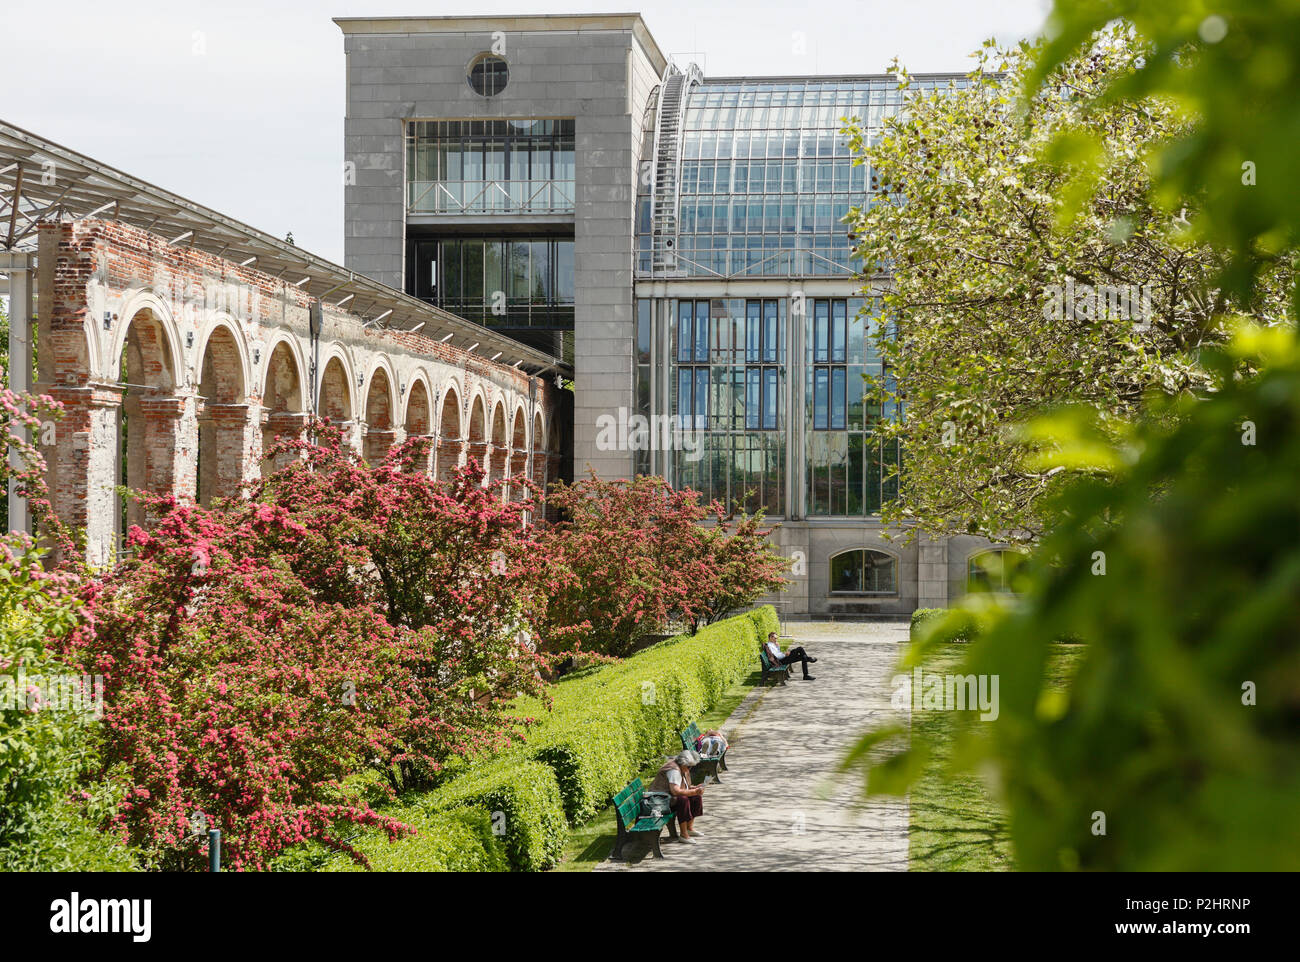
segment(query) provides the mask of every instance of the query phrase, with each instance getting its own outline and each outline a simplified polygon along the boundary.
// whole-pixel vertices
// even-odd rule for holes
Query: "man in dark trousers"
[[[787,666],[798,662],[802,664],[803,680],[816,680],[808,672],[808,665],[817,661],[815,657],[809,656],[801,646],[793,648],[788,653],[782,654],[778,644],[776,632],[770,632],[765,647],[769,658],[774,664]]]

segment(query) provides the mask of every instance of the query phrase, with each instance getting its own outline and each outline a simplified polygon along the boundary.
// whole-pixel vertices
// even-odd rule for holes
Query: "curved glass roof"
[[[858,118],[872,134],[901,107],[904,96],[965,83],[964,74],[914,76],[908,91],[900,91],[895,77],[738,80],[714,79],[692,87],[684,109],[677,253],[679,269],[696,276],[849,276],[855,271],[850,259],[851,242],[842,220],[852,206],[870,202],[871,189],[865,166],[854,166],[842,130],[844,118]],[[641,199],[638,269],[649,270],[649,219],[647,198]]]

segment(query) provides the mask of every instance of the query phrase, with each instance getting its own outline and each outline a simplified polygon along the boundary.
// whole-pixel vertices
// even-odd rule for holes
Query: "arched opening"
[[[288,343],[281,341],[273,350],[268,360],[266,383],[263,399],[263,406],[267,414],[262,430],[262,447],[264,455],[271,451],[278,439],[298,439],[302,437],[306,416],[303,410],[302,380],[297,361]],[[261,470],[264,475],[284,466],[291,458],[292,454],[281,454],[263,459]]]
[[[521,475],[525,477],[529,474],[527,440],[527,422],[524,412],[521,408],[516,410],[511,437],[509,466],[508,471],[510,478]],[[526,489],[523,485],[514,484],[508,489],[507,497],[518,500],[523,498]]]
[[[391,383],[385,368],[379,367],[373,373],[366,397],[364,416],[366,427],[363,455],[369,463],[378,464],[387,454],[394,440],[392,405],[391,398]]]
[[[318,409],[319,415],[332,425],[344,428],[344,444],[353,444],[354,438],[350,430],[352,414],[351,386],[344,365],[337,356],[328,361],[321,376]]]
[[[508,463],[508,447],[505,418],[502,405],[498,403],[494,409],[492,424],[490,466],[488,481],[494,481],[499,480],[505,477]]]
[[[243,365],[239,344],[230,328],[222,325],[213,330],[204,348],[200,371],[199,395],[197,407],[198,421],[197,501],[204,506],[209,506],[214,498],[229,498],[237,496],[246,476],[246,465],[250,450],[249,410],[245,400]]]
[[[181,419],[184,412],[184,399],[175,396],[176,376],[172,345],[162,322],[147,308],[130,318],[120,362],[120,378],[124,391],[118,419],[118,483],[134,491],[162,494],[171,493],[189,495],[193,490],[193,481],[182,477]],[[122,497],[118,503],[119,552],[123,546],[126,532],[131,525],[149,526],[150,520],[143,506],[132,498]]]
[[[475,398],[471,411],[467,436],[467,453],[469,457],[474,458],[485,471],[488,467],[487,462],[486,416],[482,396]]]
[[[531,443],[531,457],[530,476],[539,489],[544,493],[547,479],[546,441],[542,416],[539,410],[534,416]]]
[[[404,426],[406,438],[427,437],[431,434],[432,414],[431,403],[428,390],[422,378],[412,384],[408,392],[406,415]],[[429,472],[433,453],[431,444],[423,449],[417,461],[425,472]]]
[[[1028,555],[1024,551],[1012,548],[996,548],[976,552],[968,558],[967,593],[1016,593],[1019,573]]]
[[[448,387],[442,403],[437,450],[437,477],[441,480],[448,480],[451,476],[453,469],[459,464],[463,446],[461,435],[460,406],[459,398],[454,387]]]
[[[897,559],[884,552],[865,548],[842,552],[830,558],[830,590],[832,594],[869,595],[897,595]]]

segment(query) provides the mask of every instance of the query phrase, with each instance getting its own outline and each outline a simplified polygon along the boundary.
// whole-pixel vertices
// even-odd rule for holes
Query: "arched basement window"
[[[897,563],[894,557],[886,553],[869,549],[857,549],[833,555],[830,561],[830,589],[832,594],[852,594],[881,595],[897,593]]]
[[[487,97],[494,96],[506,88],[509,76],[508,65],[504,59],[494,55],[485,53],[480,55],[471,62],[467,76],[469,84],[475,93]]]
[[[1024,552],[1014,549],[992,549],[973,554],[968,561],[967,592],[972,593],[1012,593],[1016,574],[1026,557]]]

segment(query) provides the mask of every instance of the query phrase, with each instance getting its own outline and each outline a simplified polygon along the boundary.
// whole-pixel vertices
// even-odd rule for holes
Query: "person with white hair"
[[[686,750],[667,760],[657,773],[647,792],[670,795],[670,806],[678,821],[678,836],[680,841],[688,841],[699,833],[695,828],[695,819],[702,814],[702,802],[703,786],[691,786],[691,771],[700,761],[700,755],[692,750]]]

